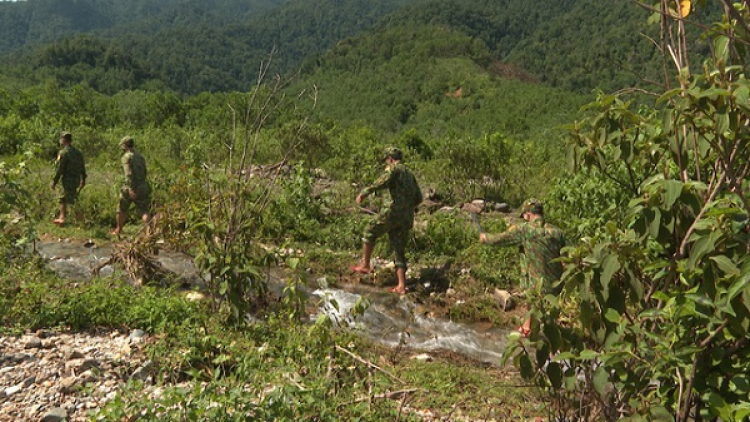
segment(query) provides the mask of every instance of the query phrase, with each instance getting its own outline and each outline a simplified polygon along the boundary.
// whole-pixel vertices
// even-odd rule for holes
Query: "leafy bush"
[[[149,288],[136,288],[115,279],[99,278],[86,283],[74,284],[67,280],[62,280],[52,274],[25,266],[26,274],[22,277],[17,274],[9,274],[4,289],[9,294],[5,299],[8,306],[3,307],[3,326],[20,327],[31,330],[48,327],[67,327],[78,330],[100,327],[118,328],[122,327],[139,328],[149,332],[161,332],[171,327],[178,327],[181,323],[191,320],[196,314],[197,306],[165,290]]]
[[[326,247],[336,250],[359,250],[361,246],[362,233],[364,229],[364,219],[359,215],[344,215],[332,217],[326,220],[326,224],[322,226],[317,239],[316,240]]]
[[[521,276],[519,265],[519,251],[515,248],[500,248],[479,244],[478,241],[460,254],[460,258],[463,262],[470,263],[471,267],[471,275],[476,279],[481,281],[483,285],[509,290],[517,289],[520,284]]]
[[[477,242],[474,231],[468,230],[468,222],[457,213],[438,213],[428,217],[426,227],[422,230],[414,230],[416,246],[416,253],[428,253],[434,256],[441,256],[454,257],[472,244]]]
[[[587,236],[592,236],[607,222],[611,221],[619,225],[623,223],[624,217],[624,211],[631,196],[630,192],[623,189],[613,181],[592,170],[585,169],[573,175],[564,175],[554,180],[550,189],[545,198],[545,215],[548,220],[566,232],[567,236],[572,240]]]
[[[26,247],[37,239],[36,224],[38,220],[33,213],[34,207],[31,190],[23,182],[30,172],[24,161],[13,164],[0,161],[0,262],[3,266],[12,265],[14,261],[22,261],[27,257]]]
[[[298,241],[306,241],[315,239],[320,229],[322,216],[320,203],[317,198],[313,197],[313,190],[314,178],[304,164],[300,163],[296,165],[288,176],[277,179],[277,183],[281,188],[279,193],[273,197],[266,211],[263,228],[265,233],[274,239],[286,239]]]
[[[528,343],[512,342],[506,354],[521,369],[521,375],[546,389],[555,417],[615,421],[671,420],[681,422],[696,420],[745,421],[750,413],[749,385],[735,376],[750,370],[750,355],[746,346],[750,337],[750,258],[748,254],[748,218],[750,210],[746,179],[749,155],[735,153],[750,148],[745,122],[750,118],[746,104],[750,87],[742,65],[748,51],[736,45],[748,42],[746,32],[739,38],[727,38],[723,30],[713,35],[714,57],[704,63],[704,73],[691,75],[685,63],[678,63],[680,86],[663,94],[655,110],[647,106],[635,106],[619,96],[602,95],[589,106],[590,117],[572,126],[572,156],[576,163],[612,180],[632,198],[621,214],[604,209],[609,218],[605,223],[592,214],[585,231],[594,235],[569,248],[562,259],[565,268],[562,296],[533,296],[534,323]],[[665,11],[660,17],[660,29],[684,36],[682,21]],[[746,26],[750,20],[745,8],[737,8],[720,25]],[[605,188],[574,197],[574,205],[584,209],[590,199],[613,192]],[[673,59],[689,57],[682,41],[665,49],[677,51]]]

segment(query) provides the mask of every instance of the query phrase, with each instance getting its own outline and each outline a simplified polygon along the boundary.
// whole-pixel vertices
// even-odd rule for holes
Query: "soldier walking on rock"
[[[119,235],[127,220],[127,213],[132,203],[135,203],[136,209],[141,216],[143,223],[146,224],[150,221],[150,197],[151,189],[147,179],[147,173],[146,162],[144,158],[141,154],[134,150],[134,141],[132,137],[126,136],[121,141],[119,145],[123,152],[121,162],[125,178],[123,185],[121,188],[116,218],[116,228],[109,232],[112,235]]]
[[[522,224],[510,226],[506,232],[495,234],[480,233],[480,242],[502,246],[518,245],[522,251],[521,268],[524,276],[521,287],[527,290],[536,289],[546,294],[554,292],[554,283],[558,281],[563,271],[561,263],[556,261],[565,242],[562,231],[556,227],[545,222],[542,202],[533,198],[525,201],[522,206],[522,216],[526,221]],[[528,336],[531,330],[532,318],[528,317],[518,330],[524,337]]]
[[[384,234],[388,233],[390,246],[395,257],[395,265],[398,282],[397,286],[390,289],[391,292],[403,295],[406,291],[406,271],[407,267],[405,249],[408,242],[410,230],[413,226],[415,209],[422,201],[422,194],[414,174],[402,164],[403,153],[398,148],[390,147],[385,150],[384,159],[386,163],[385,172],[371,185],[362,190],[356,198],[357,204],[361,204],[364,198],[377,191],[388,189],[390,196],[390,200],[368,224],[363,234],[363,256],[360,264],[350,267],[352,271],[362,274],[367,274],[371,271],[370,262],[376,240]]]
[[[56,167],[56,171],[50,186],[53,191],[56,187],[57,183],[62,180],[63,190],[59,198],[59,212],[58,217],[53,220],[53,223],[61,226],[65,224],[69,204],[71,206],[76,202],[79,192],[85,185],[87,176],[85,166],[85,161],[82,154],[79,150],[72,146],[72,134],[68,132],[64,132],[60,134],[59,142],[62,148],[57,155]]]

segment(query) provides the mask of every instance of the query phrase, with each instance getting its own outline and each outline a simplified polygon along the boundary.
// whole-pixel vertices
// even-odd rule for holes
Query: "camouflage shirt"
[[[82,181],[85,182],[87,176],[85,168],[85,162],[82,153],[71,145],[67,145],[58,152],[56,167],[56,171],[52,183],[57,184],[61,178],[64,189],[76,189],[80,185]]]
[[[133,150],[125,152],[122,156],[121,161],[125,177],[124,186],[125,187],[138,191],[148,186],[147,177],[147,171],[145,159],[137,152]]]
[[[385,172],[371,185],[362,190],[361,195],[366,196],[379,190],[388,189],[390,196],[390,200],[385,206],[395,213],[413,213],[415,207],[421,203],[422,199],[422,194],[419,186],[414,174],[399,162],[387,166]]]
[[[526,279],[527,287],[531,287],[534,280],[543,280],[545,289],[549,289],[562,275],[562,263],[552,261],[560,256],[560,249],[566,244],[562,231],[551,225],[545,223],[543,217],[536,220],[510,226],[506,232],[492,235],[486,234],[486,243],[502,246],[520,245],[522,255],[521,263],[523,272]]]

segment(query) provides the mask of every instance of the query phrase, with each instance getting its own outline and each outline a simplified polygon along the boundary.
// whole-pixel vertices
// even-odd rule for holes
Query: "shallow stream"
[[[499,364],[509,331],[483,324],[463,324],[444,319],[430,317],[421,313],[419,307],[410,300],[408,295],[403,297],[362,284],[350,284],[332,288],[328,287],[306,292],[314,303],[318,303],[317,313],[323,312],[341,324],[345,324],[376,341],[394,347],[399,345],[416,350],[450,350],[471,358],[493,364]],[[111,248],[91,242],[80,243],[61,241],[46,241],[37,244],[37,249],[52,270],[62,277],[82,280],[91,279],[91,270],[110,260]],[[201,279],[189,255],[161,251],[157,257],[160,263],[189,284],[197,285],[201,283]],[[371,302],[364,314],[353,320],[348,318],[349,312],[361,297],[366,297]],[[281,292],[284,282],[282,270],[268,272],[268,282],[272,290]],[[105,265],[100,271],[100,277],[114,274],[114,268]],[[325,280],[325,276],[319,276],[318,280]],[[313,320],[319,315],[311,315]]]

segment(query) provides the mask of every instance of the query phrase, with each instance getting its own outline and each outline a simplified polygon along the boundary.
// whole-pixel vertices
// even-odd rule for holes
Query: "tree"
[[[605,222],[594,235],[565,250],[561,297],[535,297],[533,310],[538,322],[528,344],[516,343],[508,351],[525,376],[536,381],[549,392],[558,416],[576,416],[585,420],[741,421],[750,415],[750,386],[743,375],[750,372],[750,233],[749,177],[750,173],[750,86],[745,73],[750,41],[750,13],[747,2],[703,1],[702,6],[721,5],[724,17],[705,32],[713,41],[713,56],[703,63],[703,72],[691,73],[687,25],[692,17],[707,10],[690,1],[640,1],[660,27],[659,49],[665,54],[663,89],[654,108],[624,100],[623,96],[602,95],[590,106],[591,116],[571,126],[571,154],[577,166],[590,169],[624,188],[632,196],[622,222]]]

